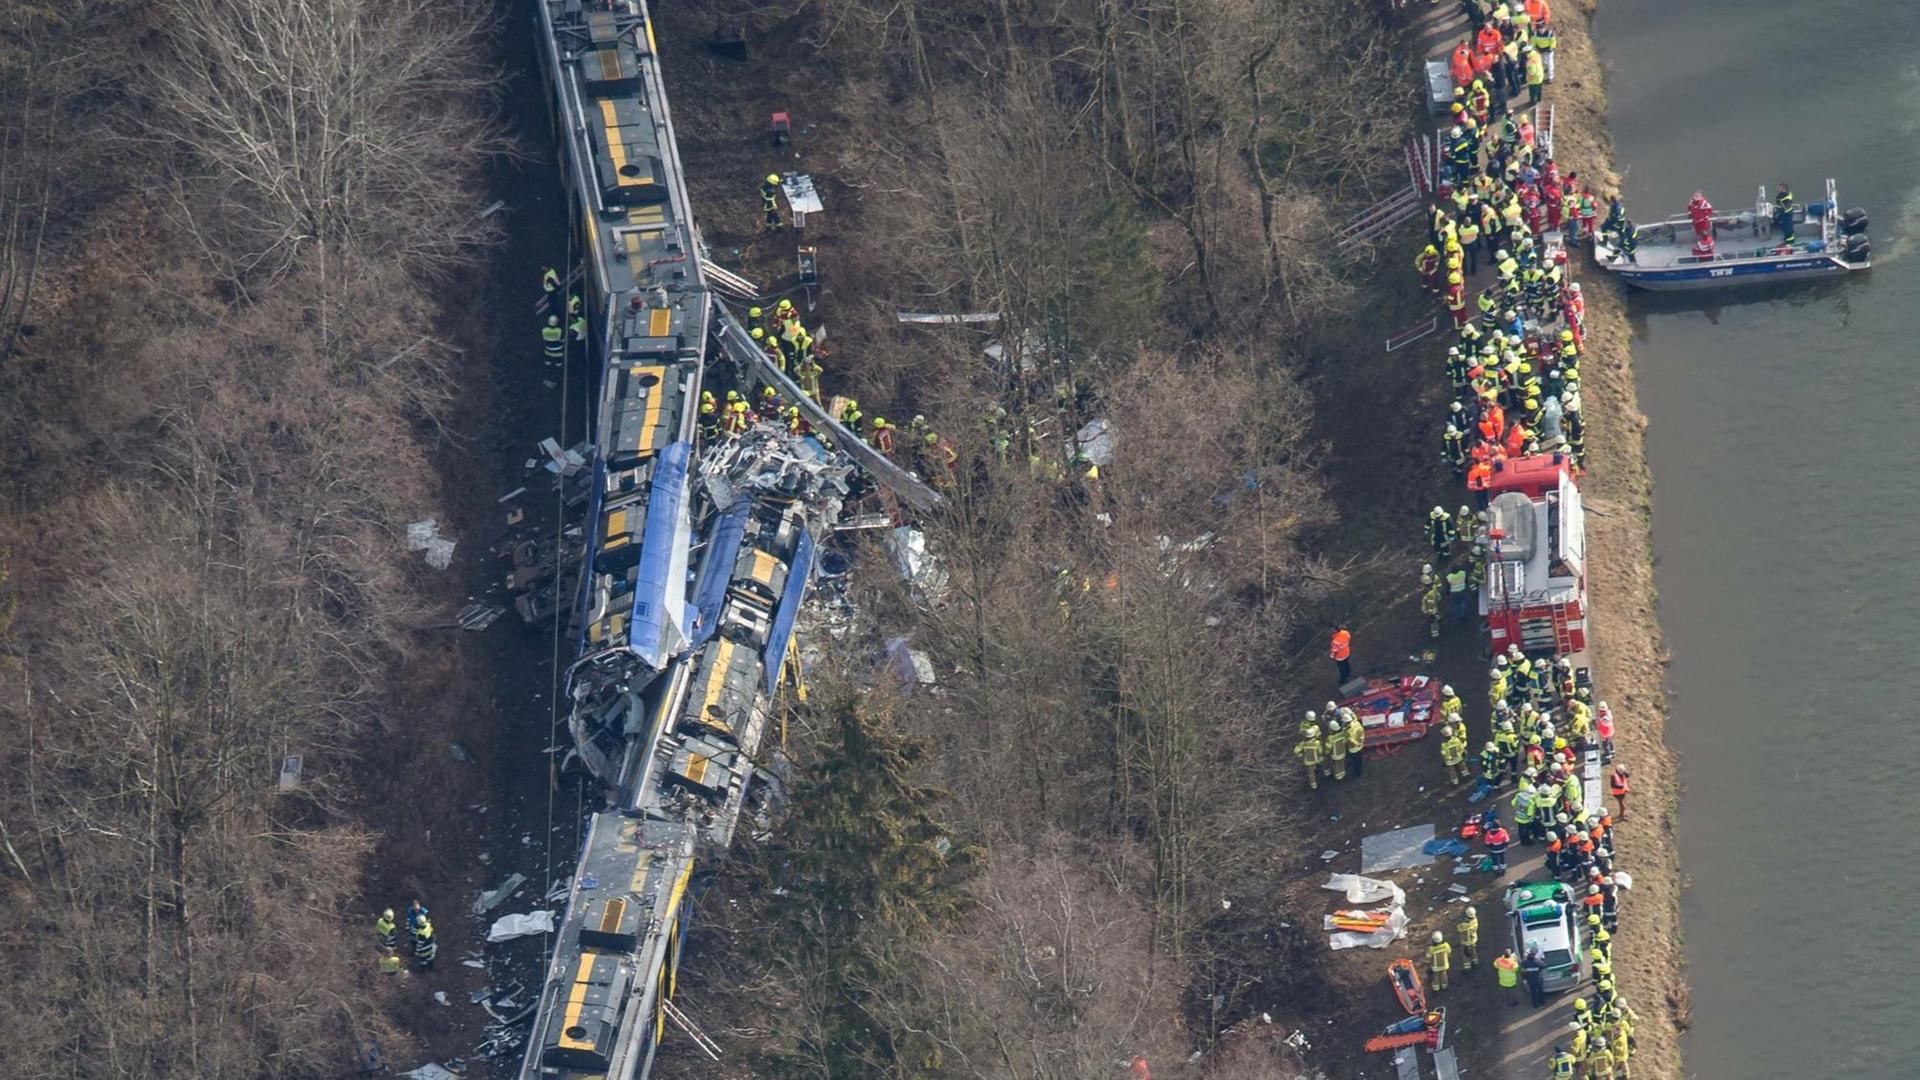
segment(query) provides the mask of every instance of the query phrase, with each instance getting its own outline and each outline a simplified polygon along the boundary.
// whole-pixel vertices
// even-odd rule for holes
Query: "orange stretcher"
[[[1415,963],[1410,959],[1402,957],[1390,962],[1387,969],[1394,992],[1404,1010],[1410,1015],[1424,1015],[1426,1008],[1424,992]]]

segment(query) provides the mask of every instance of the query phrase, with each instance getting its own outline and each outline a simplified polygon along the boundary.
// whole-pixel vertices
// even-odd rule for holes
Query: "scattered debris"
[[[478,916],[489,912],[518,890],[527,880],[526,875],[519,873],[513,873],[496,888],[482,892],[476,899],[473,905],[473,913]]]
[[[1430,823],[1367,836],[1361,839],[1361,873],[1366,874],[1425,865],[1432,861],[1433,856],[1423,851],[1424,845],[1434,837],[1434,826]]]
[[[725,511],[744,493],[759,493],[820,508],[811,524],[828,529],[834,524],[849,493],[854,466],[852,460],[839,453],[823,453],[817,443],[763,423],[715,451],[709,451],[699,464],[704,484],[717,509]]]
[[[929,313],[896,312],[896,321],[906,324],[937,325],[959,325],[986,324],[998,322],[1001,318],[1001,314],[989,312],[952,314]]]
[[[473,603],[462,609],[455,620],[462,630],[477,632],[487,629],[507,610],[506,607]]]
[[[905,693],[910,697],[920,686],[932,687],[936,682],[936,674],[932,662],[926,653],[911,648],[907,637],[895,637],[888,641],[886,651],[891,666]]]
[[[443,570],[449,567],[456,542],[440,536],[437,520],[430,518],[407,524],[407,549],[423,551],[426,563],[432,568]]]
[[[1468,890],[1466,886],[1458,883],[1448,885],[1448,891],[1457,894],[1465,894]]]
[[[451,1003],[445,991],[434,991],[433,996],[434,1000],[443,1007],[451,1007]]]
[[[909,526],[899,526],[889,533],[885,546],[894,568],[923,602],[936,603],[946,590],[948,577],[935,558],[928,554],[925,535]]]
[[[1338,857],[1339,852],[1331,849],[1327,849],[1320,853],[1320,858],[1324,861],[1330,861]]]
[[[459,1080],[459,1074],[452,1071],[436,1063],[430,1063],[400,1075],[409,1080]]]
[[[1465,841],[1453,838],[1437,838],[1424,843],[1421,849],[1423,853],[1435,856],[1459,856],[1467,854],[1469,846]]]
[[[500,497],[497,502],[503,504],[514,499],[528,491],[526,487],[522,486]]]
[[[1113,458],[1113,436],[1109,422],[1104,418],[1097,418],[1087,422],[1075,435],[1075,445],[1078,452],[1086,457],[1091,464],[1103,467],[1110,465]]]
[[[494,923],[489,931],[487,940],[495,943],[530,935],[551,933],[555,925],[555,913],[550,910],[540,910],[529,913],[505,916]]]
[[[465,764],[472,764],[474,759],[463,743],[458,740],[449,741],[449,752],[455,760]]]
[[[296,788],[303,769],[303,755],[291,754],[284,757],[277,777],[277,790],[283,793],[292,791]]]

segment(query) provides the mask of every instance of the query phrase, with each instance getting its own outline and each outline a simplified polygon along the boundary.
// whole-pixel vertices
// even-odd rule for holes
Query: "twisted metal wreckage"
[[[607,803],[591,814],[520,1072],[521,1077],[626,1079],[648,1075],[668,1018],[682,1020],[670,1004],[687,921],[687,893],[702,868],[724,856],[743,817],[764,818],[778,797],[778,781],[756,766],[795,647],[795,623],[816,571],[820,545],[842,515],[857,466],[911,507],[931,509],[940,496],[857,439],[773,365],[707,286],[647,10],[642,0],[536,0],[535,6],[564,173],[584,254],[581,286],[589,327],[586,359],[595,381],[585,548],[573,608],[576,652],[564,678],[568,723],[579,759],[605,787]],[[737,438],[706,440],[697,428],[702,386],[752,391],[769,384],[805,412],[821,439],[762,425]]]

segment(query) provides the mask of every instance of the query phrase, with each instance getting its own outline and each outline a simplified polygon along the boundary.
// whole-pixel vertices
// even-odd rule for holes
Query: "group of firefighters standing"
[[[1587,460],[1579,367],[1586,343],[1584,299],[1570,276],[1569,250],[1596,231],[1629,238],[1633,229],[1617,196],[1602,199],[1536,141],[1534,110],[1554,76],[1556,40],[1548,0],[1460,0],[1470,22],[1469,34],[1448,56],[1455,87],[1438,189],[1416,265],[1423,289],[1443,300],[1455,335],[1444,355],[1451,392],[1443,432],[1443,458],[1477,497],[1478,507],[1432,507],[1422,525],[1433,558],[1421,570],[1421,606],[1432,638],[1439,638],[1444,612],[1469,620],[1486,577],[1488,491],[1502,461],[1543,452],[1563,452],[1577,473]],[[1575,1018],[1548,1058],[1547,1075],[1555,1080],[1624,1080],[1629,1074],[1636,1016],[1614,986],[1613,963],[1621,884],[1614,877],[1614,824],[1625,817],[1630,772],[1613,758],[1614,717],[1566,656],[1533,657],[1512,646],[1488,665],[1487,736],[1473,753],[1463,699],[1446,685],[1437,704],[1439,756],[1452,786],[1474,781],[1480,797],[1507,797],[1512,832],[1496,807],[1469,819],[1461,834],[1482,844],[1487,869],[1504,876],[1511,845],[1544,847],[1546,874],[1571,888],[1590,983],[1573,1003]],[[1336,779],[1360,759],[1351,733],[1343,736],[1346,763],[1335,757],[1334,731],[1347,731],[1350,712],[1328,703],[1323,714],[1307,714],[1295,752],[1316,788],[1323,760],[1333,760]],[[1451,932],[1432,930],[1426,953],[1429,987],[1445,991],[1457,950],[1464,970],[1478,967],[1479,919],[1470,905]],[[1546,962],[1536,948],[1523,957],[1507,949],[1491,965],[1512,1006],[1524,981],[1535,1007],[1545,1004]],[[1598,755],[1615,808],[1588,806],[1583,774],[1589,755]],[[1346,681],[1351,637],[1342,626],[1329,648]],[[1493,280],[1472,294],[1469,281],[1487,270]]]
[[[406,912],[405,929],[409,939],[412,958],[417,968],[423,971],[432,970],[437,952],[437,942],[428,909],[417,899],[411,902]],[[399,934],[401,927],[392,908],[386,908],[376,917],[374,929],[380,969],[385,974],[396,975],[403,969],[399,952]]]

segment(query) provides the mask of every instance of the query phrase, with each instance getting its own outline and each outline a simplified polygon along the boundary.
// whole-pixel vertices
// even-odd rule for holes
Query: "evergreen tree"
[[[794,792],[793,812],[773,855],[784,888],[772,911],[791,953],[810,1019],[784,1063],[796,1071],[831,1076],[926,1076],[940,1064],[936,1042],[893,1020],[887,989],[904,975],[894,957],[919,936],[939,929],[965,911],[976,853],[953,842],[932,812],[944,794],[915,780],[922,746],[894,727],[886,709],[856,703],[850,696],[815,706],[826,730],[820,754]]]

